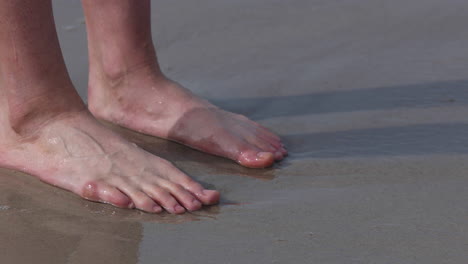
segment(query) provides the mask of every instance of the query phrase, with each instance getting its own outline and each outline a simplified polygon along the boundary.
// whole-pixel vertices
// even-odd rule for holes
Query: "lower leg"
[[[87,199],[113,204],[120,207],[133,207],[150,212],[160,212],[163,208],[172,213],[181,213],[186,210],[197,210],[204,204],[216,203],[219,198],[219,192],[207,190],[167,162],[138,148],[98,123],[89,113],[73,87],[65,67],[54,25],[51,1],[21,0],[6,0],[0,2],[0,166],[27,172],[46,182],[71,191]]]
[[[129,0],[82,0],[85,12],[88,32],[90,63],[89,106],[95,116],[144,133],[173,140],[203,151],[232,159],[247,167],[269,167],[275,160],[281,160],[286,153],[278,137],[263,127],[245,117],[224,111],[196,96],[175,82],[165,78],[159,67],[151,36],[150,0],[133,1]]]
[[[150,0],[135,1],[129,0],[104,0],[100,1],[86,0],[82,0],[85,12],[88,37],[88,43],[90,66],[90,79],[107,81],[108,80],[116,81],[133,72],[144,69],[149,73],[161,74],[157,60],[151,34],[150,11]]]
[[[84,110],[85,106],[73,88],[64,63],[53,22],[52,10],[50,1],[11,1],[0,2],[0,45],[0,93],[3,101],[0,105],[2,118],[2,126],[8,125],[16,133],[23,134],[32,131],[40,123],[58,114],[68,111],[77,111]]]

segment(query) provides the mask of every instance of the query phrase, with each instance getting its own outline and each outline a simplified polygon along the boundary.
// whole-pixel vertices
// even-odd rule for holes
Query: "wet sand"
[[[290,151],[289,158],[269,169],[255,170],[242,168],[227,160],[197,152],[177,144],[141,135],[119,128],[115,129],[147,150],[170,160],[202,183],[220,190],[223,196],[221,204],[195,213],[180,216],[147,214],[84,201],[69,193],[41,183],[30,176],[5,170],[0,171],[0,263],[436,263],[464,263],[468,257],[468,36],[466,32],[468,3],[461,1],[409,0],[310,1],[302,0],[280,1],[171,1],[153,1],[153,28],[163,69],[170,76],[225,108],[248,115],[281,135]],[[54,1],[61,42],[73,81],[86,100],[87,65],[85,32],[79,1],[58,1]]]

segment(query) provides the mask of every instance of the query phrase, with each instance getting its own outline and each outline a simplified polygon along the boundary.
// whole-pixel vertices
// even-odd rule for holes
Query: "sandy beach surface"
[[[6,170],[0,170],[0,263],[9,263],[318,263],[322,264],[391,263],[460,264],[468,260],[468,29],[468,2],[456,0],[371,0],[337,1],[333,0],[181,1],[153,0],[153,30],[162,68],[171,77],[224,108],[247,115],[282,135],[290,153],[287,159],[269,169],[245,169],[228,160],[204,154],[174,143],[114,128],[145,149],[168,159],[206,186],[222,191],[222,204],[198,212],[177,216],[165,214],[153,215],[85,201],[70,193],[42,183],[30,176]],[[85,26],[79,0],[56,0],[54,4],[60,39],[70,74],[82,97],[86,100],[87,67]]]

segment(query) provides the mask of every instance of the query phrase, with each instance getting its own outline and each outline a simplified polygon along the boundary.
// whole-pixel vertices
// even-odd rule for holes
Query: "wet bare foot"
[[[142,69],[113,78],[92,74],[89,89],[89,110],[98,118],[109,121],[139,132],[175,141],[201,151],[231,159],[246,167],[257,168],[262,168],[270,166],[276,161],[282,160],[287,153],[279,137],[257,123],[252,121],[244,116],[225,111],[198,97],[177,83],[166,78],[150,69]]]
[[[35,132],[25,137],[7,133],[9,137],[3,137],[0,141],[0,166],[18,170],[37,176],[44,182],[69,190],[89,200],[112,204],[118,207],[127,208],[137,208],[143,211],[157,213],[164,210],[177,214],[200,209],[203,204],[207,205],[217,203],[219,199],[219,192],[205,189],[167,161],[152,155],[125,140],[118,135],[104,127],[95,120],[87,110],[59,115],[35,128]]]

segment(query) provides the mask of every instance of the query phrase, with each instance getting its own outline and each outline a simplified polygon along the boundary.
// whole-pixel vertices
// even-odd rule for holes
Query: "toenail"
[[[159,206],[154,206],[153,209],[154,212],[161,212],[162,210],[163,209]]]
[[[198,206],[202,206],[201,202],[197,200],[193,200],[192,204],[193,202],[193,205]]]

